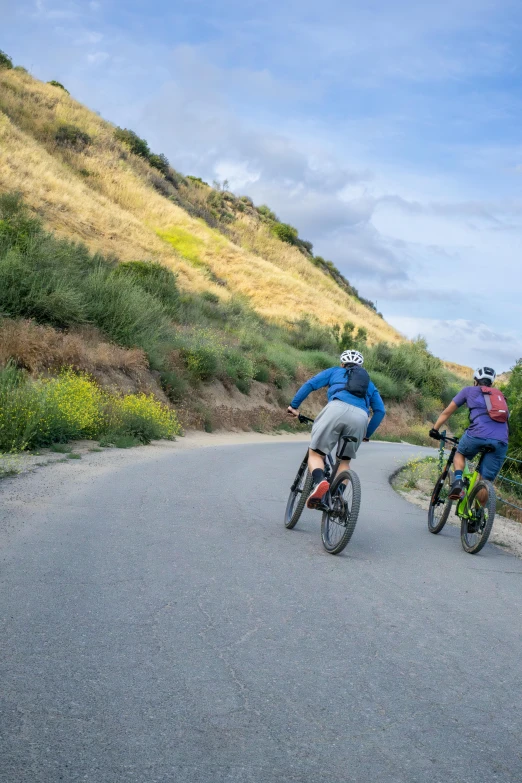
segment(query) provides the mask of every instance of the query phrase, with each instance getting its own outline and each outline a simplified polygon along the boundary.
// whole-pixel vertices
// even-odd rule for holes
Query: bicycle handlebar
[[[313,424],[315,420],[308,417],[302,414],[298,414],[298,419],[300,423],[305,424]]]
[[[439,440],[445,442],[449,442],[454,444],[457,445],[459,444],[459,439],[454,437],[446,436],[439,434]]]

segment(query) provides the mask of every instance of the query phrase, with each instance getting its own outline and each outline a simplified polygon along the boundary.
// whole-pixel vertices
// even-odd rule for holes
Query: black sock
[[[319,484],[320,482],[324,480],[324,470],[320,469],[314,469],[312,472],[313,483],[315,484]]]

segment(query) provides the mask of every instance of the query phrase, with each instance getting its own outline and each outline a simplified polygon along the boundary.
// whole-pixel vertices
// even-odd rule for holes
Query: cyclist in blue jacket
[[[385,417],[385,407],[379,392],[362,366],[364,361],[363,355],[357,350],[348,350],[341,353],[340,366],[326,369],[306,382],[297,392],[288,408],[288,412],[294,416],[298,416],[298,408],[311,392],[328,386],[328,403],[316,418],[312,430],[308,462],[308,466],[313,478],[313,487],[307,502],[308,508],[317,508],[329,487],[324,474],[324,456],[332,451],[342,436],[351,436],[356,438],[356,442],[348,443],[342,455],[342,462],[339,471],[350,470],[350,460],[354,458],[361,442],[370,438]],[[370,409],[373,415],[369,421]]]

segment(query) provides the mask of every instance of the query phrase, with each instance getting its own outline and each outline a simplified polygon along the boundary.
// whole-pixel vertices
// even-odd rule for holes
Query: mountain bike
[[[495,490],[491,482],[482,478],[480,474],[481,462],[485,454],[494,451],[494,447],[486,446],[479,450],[480,458],[476,469],[472,471],[467,461],[463,473],[464,489],[460,499],[456,501],[455,513],[461,520],[461,541],[463,549],[469,554],[476,554],[483,548],[487,541],[493,525],[496,509],[496,497]],[[447,521],[454,501],[449,498],[450,489],[453,482],[453,474],[451,470],[459,439],[441,435],[439,440],[453,445],[445,466],[436,483],[430,501],[428,516],[428,528],[431,533],[438,534],[444,527]]]
[[[357,438],[346,436],[339,440],[335,463],[331,454],[326,455],[325,464],[325,477],[331,485],[317,510],[322,510],[321,535],[324,548],[331,554],[338,554],[345,548],[353,534],[359,513],[361,498],[361,488],[359,478],[353,470],[338,472],[343,453],[348,442],[356,442]],[[308,469],[308,449],[292,484],[285,512],[284,522],[286,529],[293,529],[298,522],[312,488],[312,477]],[[312,424],[314,420],[299,413],[298,420],[304,424]]]

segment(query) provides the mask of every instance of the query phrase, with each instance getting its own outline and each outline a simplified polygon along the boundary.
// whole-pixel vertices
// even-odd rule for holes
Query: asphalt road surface
[[[1,655],[0,706],[1,710],[0,779],[4,783],[168,783],[295,783],[513,783],[522,779],[521,607],[522,603],[522,562],[489,544],[478,557],[463,553],[456,528],[448,527],[439,537],[428,534],[424,512],[398,497],[387,483],[389,474],[419,448],[390,444],[364,444],[355,465],[362,481],[363,501],[359,522],[349,546],[341,556],[329,556],[321,546],[318,513],[306,511],[296,530],[287,532],[282,523],[289,485],[305,447],[275,442],[268,445],[231,446],[157,455],[74,483],[74,465],[63,466],[59,483],[47,469],[47,487],[4,504],[0,515],[13,533],[1,553],[0,633]]]

